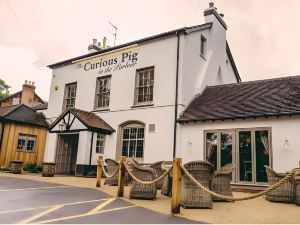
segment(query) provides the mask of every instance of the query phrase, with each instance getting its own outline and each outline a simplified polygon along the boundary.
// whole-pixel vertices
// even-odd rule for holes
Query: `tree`
[[[9,96],[9,88],[12,88],[7,84],[6,83],[6,82],[0,78],[0,100],[8,96]]]

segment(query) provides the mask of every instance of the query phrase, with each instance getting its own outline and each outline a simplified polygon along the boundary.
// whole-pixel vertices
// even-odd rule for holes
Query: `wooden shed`
[[[19,105],[0,108],[0,166],[8,166],[12,160],[21,160],[25,163],[34,163],[41,164],[44,158],[45,144],[47,136],[47,132],[48,124],[45,117],[42,113],[38,113],[31,108],[23,104],[19,104]]]

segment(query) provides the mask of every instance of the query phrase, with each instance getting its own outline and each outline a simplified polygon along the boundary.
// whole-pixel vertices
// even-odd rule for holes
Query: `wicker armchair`
[[[107,165],[107,170],[108,174],[113,174],[117,169],[119,165],[120,164],[116,161],[112,159],[108,158],[104,160]],[[118,185],[118,177],[119,173],[116,174],[116,175],[111,178],[106,177],[104,184],[114,186]]]
[[[133,180],[129,195],[130,200],[131,199],[155,199],[156,197],[157,191],[157,187],[156,183],[152,184],[142,184],[134,180]],[[143,167],[137,164],[132,160],[129,161],[125,161],[126,165],[134,175],[135,176],[139,179],[143,181],[150,181],[155,179],[157,175],[154,169],[146,167]]]
[[[234,165],[230,163],[225,165],[213,173],[211,180],[211,190],[219,194],[232,197],[233,196],[230,184],[230,182],[232,179],[232,172],[234,168]],[[213,201],[224,201],[223,199],[212,196]]]
[[[154,169],[158,177],[160,177],[165,172],[162,168],[161,166],[164,161],[159,161],[157,162],[156,162],[150,165],[150,168]],[[160,189],[162,188],[163,184],[163,180],[161,180],[157,182],[157,188]]]
[[[170,196],[172,187],[172,170],[171,173],[165,177],[164,176],[163,183],[161,190],[161,194],[168,196]],[[166,161],[161,164],[161,168],[163,168],[164,165],[171,165],[174,163],[171,161]]]
[[[181,206],[188,208],[212,208],[212,199],[210,194],[202,189],[198,188],[185,174],[182,174],[182,183],[181,202]],[[210,183],[210,178],[214,168],[212,164],[208,162],[200,161],[193,161],[188,163],[184,164],[185,167],[192,176],[203,185],[209,189]]]
[[[294,179],[291,179],[289,180],[280,186],[276,189],[267,194],[266,197],[267,200],[273,202],[283,202],[292,203],[294,200]],[[270,186],[276,183],[286,176],[286,174],[279,174],[274,171],[271,167],[265,165],[267,175],[268,179],[268,182]]]

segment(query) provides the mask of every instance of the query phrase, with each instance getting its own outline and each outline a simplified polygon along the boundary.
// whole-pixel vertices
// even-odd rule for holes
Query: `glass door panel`
[[[221,167],[227,164],[232,163],[232,159],[233,143],[233,133],[231,132],[221,132]]]
[[[217,132],[213,132],[215,133],[207,133],[206,136],[206,160],[214,165],[214,167],[215,171],[217,169],[217,165],[218,157],[217,159],[218,154],[217,153],[218,143]]]
[[[264,167],[264,165],[269,165],[270,148],[269,141],[269,134],[268,130],[257,130],[259,131],[255,131],[255,145],[256,165],[256,182],[267,182],[267,178],[266,171]]]
[[[253,172],[252,163],[252,157],[251,131],[239,131],[238,137],[239,151],[239,175],[240,181],[251,182],[252,182],[253,178],[252,176]]]

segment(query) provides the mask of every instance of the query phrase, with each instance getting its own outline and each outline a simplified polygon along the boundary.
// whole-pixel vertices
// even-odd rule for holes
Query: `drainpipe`
[[[91,165],[92,155],[93,148],[93,144],[94,130],[92,132],[91,143],[90,148],[90,152],[89,165]]]
[[[179,56],[180,38],[180,34],[176,33],[177,37],[177,53],[176,70],[176,80],[175,95],[175,99],[174,122],[174,131],[173,148],[173,158],[177,157],[176,156],[176,149],[177,129],[177,125],[178,107],[178,91],[179,73]]]

